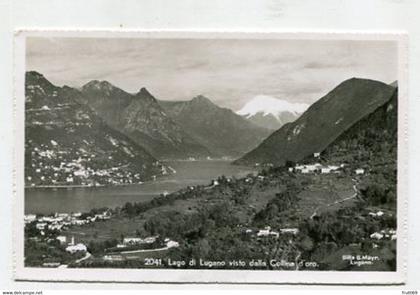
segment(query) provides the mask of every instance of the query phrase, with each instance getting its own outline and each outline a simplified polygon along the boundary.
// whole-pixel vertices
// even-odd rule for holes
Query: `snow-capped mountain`
[[[308,107],[308,105],[303,103],[293,103],[273,97],[265,95],[258,95],[246,104],[243,108],[236,112],[238,114],[246,118],[259,126],[272,129],[277,129],[287,123],[296,120]]]

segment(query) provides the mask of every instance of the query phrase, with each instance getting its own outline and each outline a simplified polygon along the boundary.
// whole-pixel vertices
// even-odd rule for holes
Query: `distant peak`
[[[340,84],[337,86],[351,86],[355,84],[359,84],[357,85],[364,84],[372,84],[370,85],[377,84],[386,84],[380,81],[371,79],[357,77],[353,77],[344,81]]]
[[[144,100],[153,101],[157,101],[155,97],[144,87],[142,87],[135,95],[136,97]]]
[[[148,88],[142,87],[139,91],[138,93],[142,95],[150,96],[154,96],[146,89]]]
[[[33,77],[44,78],[45,80],[45,77],[40,73],[36,71],[27,71],[26,73],[26,77]]]
[[[42,74],[36,71],[27,71],[25,74],[25,84],[27,85],[31,85],[50,86],[48,87],[54,86],[50,81],[45,78]]]
[[[190,101],[194,102],[198,102],[202,103],[213,104],[212,101],[203,95],[199,95],[197,96],[196,96]]]
[[[82,89],[87,89],[104,90],[108,90],[108,91],[113,89],[115,88],[117,88],[107,81],[92,80],[83,86]]]
[[[389,84],[391,86],[395,88],[399,87],[398,86],[398,80],[395,80],[395,81]]]

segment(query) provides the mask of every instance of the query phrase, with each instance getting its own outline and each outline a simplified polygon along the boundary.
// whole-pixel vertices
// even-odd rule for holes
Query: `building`
[[[166,245],[169,249],[170,248],[179,247],[179,243],[175,241],[170,240],[170,241],[167,242]]]
[[[75,245],[70,245],[66,247],[66,251],[72,254],[76,253],[77,252],[86,252],[87,250],[87,249],[86,245],[82,244],[83,243],[79,243]]]
[[[320,157],[320,153],[318,152],[316,152],[313,154],[314,158],[319,158]]]
[[[37,229],[40,230],[44,230],[47,225],[47,223],[37,223],[36,226]]]
[[[151,244],[155,242],[157,238],[157,236],[150,236],[152,237],[148,237],[144,238],[142,242],[146,244]]]
[[[270,230],[268,229],[262,229],[264,230],[259,230],[257,234],[257,236],[269,236],[270,234]]]
[[[383,234],[376,232],[372,234],[371,233],[370,238],[378,240],[382,239],[384,236]]]
[[[34,214],[28,214],[24,216],[24,220],[25,224],[30,223],[36,220],[36,215]]]
[[[284,229],[280,229],[280,233],[282,234],[286,234],[289,233],[295,235],[299,232],[299,229],[297,228],[282,228]]]
[[[133,245],[143,243],[143,239],[142,238],[134,237],[127,237],[129,238],[124,238],[123,240],[123,244],[126,245]]]
[[[329,174],[330,173],[332,169],[328,167],[325,167],[321,168],[321,173],[324,174]]]
[[[66,236],[58,236],[55,238],[59,241],[60,241],[61,244],[65,244],[67,241],[67,240]]]
[[[365,171],[363,168],[359,168],[355,170],[355,174],[358,175],[362,175],[366,172]]]
[[[303,168],[299,171],[304,174],[310,173],[310,170],[307,168]]]

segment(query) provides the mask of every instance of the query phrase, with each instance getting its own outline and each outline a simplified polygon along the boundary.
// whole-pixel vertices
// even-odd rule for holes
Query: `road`
[[[351,196],[338,200],[335,201],[322,206],[317,206],[314,211],[310,217],[310,219],[312,219],[317,215],[317,211],[321,208],[324,208],[329,207],[334,205],[339,204],[352,199],[357,198],[359,192],[357,188],[357,180],[353,179],[352,180],[354,183],[352,187],[354,192]]]
[[[91,253],[87,252],[86,252],[85,256],[75,261],[75,263],[79,263],[85,260],[90,258],[92,256]]]

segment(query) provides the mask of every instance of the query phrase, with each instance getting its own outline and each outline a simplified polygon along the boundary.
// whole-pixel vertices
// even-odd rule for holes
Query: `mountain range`
[[[166,167],[144,149],[126,136],[111,128],[94,112],[86,105],[79,102],[84,99],[78,90],[68,87],[58,87],[49,82],[44,76],[36,72],[27,72],[25,79],[25,179],[27,186],[54,185],[98,185],[138,183],[150,179],[154,176],[164,174],[168,172]]]
[[[396,83],[390,85],[374,80],[353,78],[343,82],[308,108],[303,104],[293,104],[270,97],[258,96],[236,113],[229,109],[220,107],[201,94],[188,101],[170,101],[158,100],[144,87],[136,93],[128,93],[106,81],[91,81],[79,89],[64,86],[58,87],[49,82],[44,76],[36,72],[27,72],[25,86],[25,172],[27,185],[51,185],[68,184],[81,185],[118,184],[142,182],[157,175],[169,173],[171,169],[160,163],[160,159],[177,159],[219,157],[238,157],[234,164],[249,165],[261,164],[282,165],[287,161],[301,161],[314,153],[333,154],[336,158],[343,146],[351,146],[353,140],[337,143],[351,133],[352,138],[357,137],[357,128],[361,130],[357,141],[369,141],[380,133],[378,128],[372,131],[365,127],[357,127],[382,108],[391,110],[395,105],[389,102],[396,99]],[[271,116],[277,123],[292,120],[275,131],[259,126],[254,122],[258,116],[263,118]],[[347,151],[340,155],[345,158]]]
[[[257,126],[229,109],[220,107],[215,104],[209,99],[202,95],[199,95],[188,101],[159,101],[165,112],[191,136],[198,142],[209,149],[215,156],[219,156],[237,157],[242,155],[254,148],[270,133],[269,129]]]
[[[322,152],[342,134],[360,120],[373,112],[378,108],[388,102],[395,93],[396,88],[381,82],[367,79],[352,78],[343,82],[323,97],[310,106],[296,121],[288,123],[273,133],[256,148],[234,162],[236,164],[243,164],[247,165],[262,164],[283,165],[287,160],[294,161],[300,161],[306,157],[315,153]]]
[[[261,127],[273,130],[279,129],[282,126],[287,123],[292,122],[298,118],[308,107],[308,105],[303,103],[292,103],[285,100],[281,100],[270,96],[262,95],[258,95],[248,102],[238,111],[236,113],[244,117],[248,120]]]
[[[184,129],[167,115],[154,96],[151,95],[145,88],[141,88],[136,94],[130,94],[114,86],[107,81],[95,81],[90,82],[83,86],[81,90],[86,104],[90,106],[108,125],[126,135],[143,147],[151,154],[160,159],[173,159],[193,157],[206,157],[212,155],[208,148],[200,143],[184,131]]]

